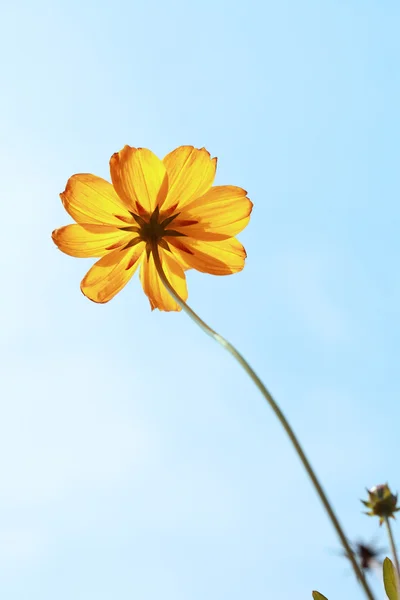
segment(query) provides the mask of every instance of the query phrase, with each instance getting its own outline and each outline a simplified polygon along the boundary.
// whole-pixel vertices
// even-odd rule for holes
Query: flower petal
[[[128,282],[136,270],[139,264],[144,251],[145,246],[144,241],[134,246],[124,250],[115,250],[109,253],[96,262],[84,277],[81,283],[81,290],[86,297],[95,302],[100,303],[105,303],[112,299]]]
[[[139,214],[143,214],[143,212],[152,213],[156,207],[162,205],[168,192],[168,177],[164,163],[149,149],[126,146],[119,152],[114,154],[110,160],[110,171],[113,184],[118,194],[123,200],[130,210]]]
[[[89,257],[100,257],[106,255],[110,250],[124,245],[129,242],[134,234],[125,232],[115,227],[104,225],[82,224],[84,225],[72,224],[55,230],[52,234],[52,239],[59,249],[70,256],[86,258]]]
[[[131,216],[114,189],[112,184],[101,178],[90,174],[75,174],[68,181],[64,192],[59,195],[66,210],[75,221],[79,223],[105,224],[119,226],[122,221],[115,215],[120,215],[125,218],[132,220]]]
[[[243,269],[246,256],[245,250],[241,243],[235,238],[230,238],[226,240],[214,242],[207,242],[191,238],[168,238],[168,243],[174,246],[175,251],[179,251],[180,255],[180,262],[185,262],[189,268],[193,268],[199,271],[215,275],[227,275],[241,271]]]
[[[162,160],[167,170],[169,183],[169,189],[167,198],[163,206],[166,209],[176,206],[182,207],[206,193],[212,185],[215,177],[217,158],[211,159],[209,153],[205,148],[197,149],[191,146],[181,146],[170,153]]]
[[[182,310],[169,293],[160,279],[155,266],[153,255],[151,253],[149,258],[145,257],[142,263],[140,273],[140,277],[144,291],[149,299],[152,310],[156,308],[162,311],[178,311]],[[182,299],[186,301],[188,294],[185,275],[183,270],[172,254],[159,248],[160,257],[163,268],[166,275],[173,288]]]
[[[221,240],[236,236],[248,224],[253,204],[247,197],[247,192],[240,187],[232,186],[215,186],[199,198],[190,203],[174,222],[174,228],[188,236],[205,241]]]

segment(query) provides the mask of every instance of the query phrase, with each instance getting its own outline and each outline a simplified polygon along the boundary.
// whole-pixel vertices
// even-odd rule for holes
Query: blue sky
[[[257,2],[129,2],[24,0],[2,7],[0,45],[2,61],[1,127],[2,285],[0,324],[0,590],[7,600],[160,600],[219,600],[311,598],[311,589],[323,591],[330,599],[362,597],[341,557],[336,537],[295,455],[262,397],[229,357],[181,314],[152,313],[136,279],[108,305],[95,305],[82,296],[78,284],[92,262],[64,256],[51,244],[51,230],[70,222],[57,196],[72,173],[89,172],[108,178],[108,157],[126,144],[148,147],[161,156],[182,143],[205,147],[219,158],[217,182],[245,187],[254,203],[252,222],[240,237],[249,254],[244,272],[225,279],[189,272],[189,301],[202,317],[236,344],[260,374],[289,417],[338,512],[349,537],[386,541],[376,523],[360,514],[364,487],[387,481],[400,488],[398,473],[400,287],[398,274],[399,240],[399,3],[349,0]],[[371,580],[382,597],[380,582]]]

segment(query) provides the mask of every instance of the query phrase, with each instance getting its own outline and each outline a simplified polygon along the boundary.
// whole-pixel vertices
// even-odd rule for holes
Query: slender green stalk
[[[396,570],[397,578],[397,587],[400,592],[400,568],[398,556],[395,542],[389,518],[385,516],[385,523],[388,535],[391,551],[395,566]]]
[[[178,304],[186,313],[204,332],[215,340],[233,356],[246,372],[260,391],[273,411],[287,434],[295,449],[307,473],[310,478],[321,501],[343,546],[346,555],[349,559],[351,563],[355,574],[369,600],[374,600],[374,597],[366,580],[363,572],[358,564],[353,552],[330,503],[295,434],[281,410],[271,395],[266,387],[249,364],[234,346],[205,323],[179,296],[169,282],[166,276],[162,266],[158,250],[157,244],[154,244],[152,250],[155,264],[159,277],[170,294]]]

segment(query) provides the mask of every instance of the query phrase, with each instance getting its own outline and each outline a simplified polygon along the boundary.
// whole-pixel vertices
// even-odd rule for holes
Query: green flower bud
[[[360,500],[371,511],[364,513],[370,516],[378,516],[380,520],[380,524],[382,524],[384,520],[391,517],[395,518],[394,513],[400,510],[400,507],[397,507],[397,500],[398,496],[393,494],[387,484],[380,484],[368,490],[368,501]]]

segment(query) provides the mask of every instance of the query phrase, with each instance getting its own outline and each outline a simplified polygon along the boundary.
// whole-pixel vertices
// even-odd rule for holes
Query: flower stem
[[[214,339],[233,356],[246,372],[260,391],[273,411],[287,434],[299,457],[322,503],[343,546],[345,553],[352,565],[355,574],[369,600],[375,600],[363,572],[358,563],[340,524],[330,503],[294,432],[280,408],[264,384],[249,364],[232,344],[206,324],[179,296],[169,282],[163,269],[158,251],[158,246],[154,244],[152,250],[155,264],[159,277],[170,294],[187,315],[208,335]]]
[[[392,555],[395,565],[397,576],[397,585],[399,591],[400,589],[400,568],[398,556],[396,547],[390,522],[388,517],[384,518],[387,530],[391,551]]]

